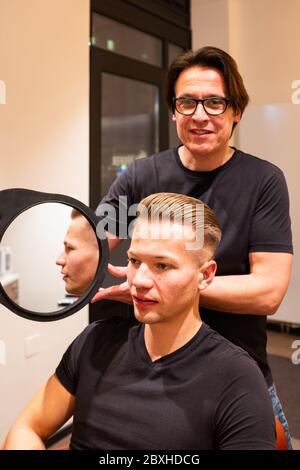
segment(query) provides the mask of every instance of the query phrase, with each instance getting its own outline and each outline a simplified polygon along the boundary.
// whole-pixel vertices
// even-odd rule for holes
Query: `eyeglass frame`
[[[184,97],[180,98],[173,97],[173,101],[174,109],[180,114],[186,116],[190,116],[194,114],[198,108],[199,102],[202,104],[203,108],[207,115],[212,116],[218,116],[224,113],[225,113],[226,110],[231,100],[227,98],[223,97],[215,96],[214,96],[202,99]],[[220,113],[216,114],[212,114],[210,113],[206,110],[204,102],[206,101],[213,100],[213,99],[217,99],[221,100],[225,102],[225,106],[224,110]],[[176,101],[180,100],[183,99],[188,99],[196,102],[195,110],[191,113],[186,114],[179,111],[178,110],[176,106]]]

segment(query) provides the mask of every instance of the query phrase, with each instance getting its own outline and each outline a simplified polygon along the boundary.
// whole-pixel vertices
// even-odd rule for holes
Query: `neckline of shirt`
[[[194,336],[186,343],[182,346],[174,351],[156,360],[152,361],[147,350],[144,337],[144,324],[139,325],[139,342],[140,346],[139,351],[140,351],[143,362],[145,362],[151,367],[160,367],[166,365],[170,365],[172,362],[180,360],[182,357],[186,357],[187,349],[192,349],[208,334],[209,328],[203,321],[201,326]]]
[[[184,171],[190,175],[195,177],[204,176],[212,176],[219,172],[223,171],[236,160],[237,157],[239,152],[235,147],[232,147],[234,151],[233,156],[222,165],[212,170],[204,171],[195,171],[190,169],[183,165],[183,164],[180,158],[178,150],[182,145],[178,146],[178,147],[173,149],[174,153],[175,159],[180,168],[180,169]]]

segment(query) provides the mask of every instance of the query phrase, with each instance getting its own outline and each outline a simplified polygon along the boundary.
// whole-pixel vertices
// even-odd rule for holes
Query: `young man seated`
[[[129,251],[127,273],[137,321],[113,318],[92,323],[73,342],[64,355],[56,371],[36,394],[17,420],[8,435],[4,447],[8,449],[42,449],[47,438],[56,431],[73,415],[73,428],[70,449],[149,449],[164,450],[197,449],[275,449],[275,426],[271,402],[262,373],[247,353],[218,334],[201,321],[198,308],[201,293],[213,280],[216,268],[213,257],[221,236],[220,228],[212,210],[197,199],[171,193],[160,193],[146,197],[140,204]]]

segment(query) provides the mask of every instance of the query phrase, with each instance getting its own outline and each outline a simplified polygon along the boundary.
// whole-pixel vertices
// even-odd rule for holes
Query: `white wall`
[[[89,0],[0,0],[0,81],[5,83],[6,93],[6,104],[0,104],[0,189],[21,187],[48,192],[68,194],[88,204],[89,138]],[[69,318],[52,323],[38,323],[19,318],[0,305],[0,340],[5,343],[6,355],[6,364],[0,364],[0,442],[4,436],[13,420],[33,392],[54,370],[67,345],[87,323],[87,308]],[[29,358],[24,358],[24,339],[39,333],[38,347],[39,353]],[[48,240],[43,240],[46,250]],[[43,262],[40,258],[39,263],[42,268]],[[48,281],[41,279],[41,285]],[[29,262],[28,269],[34,264]]]
[[[299,238],[300,228],[299,211],[300,211],[298,170],[299,166],[299,140],[300,118],[300,105],[296,106],[291,103],[273,103],[275,104],[257,105],[250,105],[243,118],[243,125],[240,127],[238,136],[241,148],[246,148],[250,153],[260,156],[274,163],[282,169],[286,177],[289,189],[291,202],[291,212],[294,248],[295,250],[293,272],[288,292],[283,301],[277,313],[273,316],[268,318],[274,321],[282,321],[296,324],[300,324],[299,305],[299,293],[300,271]]]
[[[229,22],[229,15],[228,0],[191,0],[191,16],[192,38],[193,50],[204,46],[211,45],[222,48],[228,52],[229,46],[229,36],[228,32]]]
[[[300,105],[293,104],[291,98],[293,90],[291,86],[294,80],[300,80],[300,66],[299,55],[300,33],[299,27],[300,9],[300,0],[192,0],[193,49],[207,45],[211,45],[223,48],[233,56],[237,62],[251,99],[250,104],[235,132],[234,142],[238,147],[247,152],[252,153],[276,164],[284,171],[290,192],[294,244],[295,250],[293,274],[288,292],[277,313],[270,319],[300,324],[300,317],[298,313],[298,289],[300,277],[299,235],[300,231],[298,216],[300,209],[299,184],[297,176],[299,152]],[[207,19],[203,28],[203,18]]]

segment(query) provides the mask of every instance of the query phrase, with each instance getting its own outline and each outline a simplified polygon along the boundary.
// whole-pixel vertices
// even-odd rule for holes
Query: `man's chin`
[[[140,322],[146,324],[154,324],[158,323],[162,320],[161,319],[160,315],[156,312],[151,311],[147,311],[140,309],[136,306],[134,304],[134,314],[136,319]]]
[[[73,295],[77,297],[81,297],[82,296],[84,292],[83,293],[80,289],[76,289],[76,287],[66,287],[65,289],[67,293]]]

